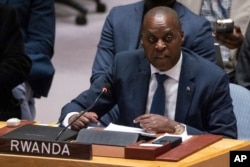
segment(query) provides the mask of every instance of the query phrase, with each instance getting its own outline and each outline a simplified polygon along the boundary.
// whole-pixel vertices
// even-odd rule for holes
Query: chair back
[[[230,93],[233,101],[234,111],[237,120],[238,138],[238,139],[243,140],[249,140],[250,142],[250,128],[249,130],[250,124],[250,91],[244,87],[236,84],[230,83]]]

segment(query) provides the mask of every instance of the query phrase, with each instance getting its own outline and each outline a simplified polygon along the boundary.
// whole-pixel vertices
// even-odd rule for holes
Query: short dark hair
[[[176,26],[181,32],[182,30],[181,23],[178,15],[174,10],[169,7],[163,6],[157,6],[159,7],[155,7],[151,9],[145,14],[143,22],[143,27],[145,26],[145,22],[150,18],[152,18],[156,16],[157,15],[171,15],[173,19],[176,24]]]

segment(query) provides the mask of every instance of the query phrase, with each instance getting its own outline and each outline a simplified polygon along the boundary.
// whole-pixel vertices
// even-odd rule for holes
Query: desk
[[[193,167],[212,167],[220,165],[220,167],[229,167],[229,150],[250,150],[250,142],[246,141],[227,139],[223,139],[219,141],[177,162],[157,161],[153,161],[137,160],[117,158],[100,157],[94,156],[92,160],[82,160],[62,159],[45,157],[31,156],[16,155],[6,154],[0,154],[0,160],[1,166],[16,167],[20,166],[31,167],[57,166],[64,167],[164,167],[168,166],[171,167],[175,166],[182,167],[192,166]],[[0,122],[0,128],[6,125],[5,122]]]

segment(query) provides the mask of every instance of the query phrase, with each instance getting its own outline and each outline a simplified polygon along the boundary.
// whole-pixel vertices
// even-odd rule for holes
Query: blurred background
[[[56,10],[56,35],[54,56],[52,60],[56,71],[50,92],[47,98],[36,99],[36,107],[37,111],[36,120],[46,124],[57,121],[59,117],[62,106],[64,105],[75,97],[82,91],[88,88],[90,84],[89,80],[91,73],[91,69],[100,35],[103,24],[108,13],[112,7],[120,5],[127,4],[139,1],[140,0],[102,0],[100,1],[106,5],[106,12],[102,13],[96,12],[96,5],[93,0],[75,0],[83,5],[88,9],[87,20],[87,25],[79,25],[75,24],[75,19],[78,12],[71,8],[62,4],[55,4]]]

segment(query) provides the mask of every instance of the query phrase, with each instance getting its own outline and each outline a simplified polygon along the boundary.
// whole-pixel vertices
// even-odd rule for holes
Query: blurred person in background
[[[23,83],[27,79],[31,65],[31,61],[29,57],[25,54],[23,40],[18,22],[17,21],[16,15],[15,11],[11,8],[0,4],[0,121],[5,121],[13,117],[21,119],[21,110],[20,105],[21,101],[15,98],[12,93],[12,89],[19,84]]]
[[[247,31],[247,27],[250,21],[250,0],[177,0],[185,5],[195,13],[205,17],[206,19],[210,21],[212,27],[214,32],[213,34],[216,40],[220,43],[221,47],[221,53],[225,71],[229,74],[230,82],[235,82],[240,84],[243,82],[238,79],[242,79],[241,77],[236,80],[235,73],[237,64],[237,60],[239,56],[239,51],[242,45]],[[216,21],[224,19],[232,19],[234,23],[233,31],[230,33],[216,32]],[[237,71],[237,75],[243,75],[245,74],[240,74]],[[243,72],[245,71],[240,71]]]
[[[14,8],[16,10],[18,22],[19,22],[24,40],[25,49],[25,53],[29,56],[32,61],[32,67],[27,80],[13,89],[13,93],[15,97],[21,101],[22,119],[30,120],[34,120],[36,115],[35,98],[47,97],[52,83],[55,70],[51,61],[54,51],[55,29],[55,13],[54,0],[0,0],[0,3],[7,5]]]
[[[237,62],[236,71],[236,76],[235,74],[236,79],[236,83],[243,86],[248,89],[250,90],[250,25],[249,23],[246,33],[245,38],[241,47],[240,50]]]

